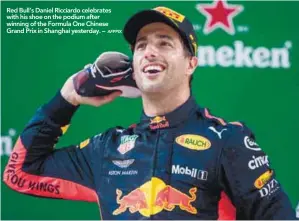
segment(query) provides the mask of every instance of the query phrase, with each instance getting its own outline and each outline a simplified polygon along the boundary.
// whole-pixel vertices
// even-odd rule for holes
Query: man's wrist
[[[75,94],[76,92],[75,91],[71,93],[63,93],[63,91],[59,92],[61,93],[61,95],[65,100],[66,101],[72,105],[74,106],[78,106],[79,104],[79,103],[76,98],[76,94]]]

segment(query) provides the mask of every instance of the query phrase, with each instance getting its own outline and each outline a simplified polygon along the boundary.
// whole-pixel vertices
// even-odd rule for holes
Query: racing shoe
[[[83,70],[79,72],[75,76],[73,80],[74,86],[76,91],[79,95],[88,97],[101,96],[107,95],[113,92],[117,91],[121,91],[123,93],[119,96],[130,98],[135,98],[140,96],[140,92],[132,75],[133,73],[133,69],[130,60],[128,56],[122,53],[118,52],[104,52],[98,57],[94,63],[89,65],[85,66]]]

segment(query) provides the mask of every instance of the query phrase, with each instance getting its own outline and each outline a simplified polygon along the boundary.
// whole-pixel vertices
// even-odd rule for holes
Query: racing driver
[[[61,89],[50,101],[39,108],[16,142],[3,176],[4,182],[11,188],[22,193],[43,197],[98,202],[102,219],[116,220],[125,219],[173,219],[177,220],[182,219],[295,219],[295,212],[285,192],[275,176],[274,170],[269,166],[269,159],[257,144],[254,135],[244,124],[237,122],[228,122],[219,117],[213,116],[208,109],[198,105],[191,94],[190,81],[198,62],[196,36],[191,23],[184,15],[165,7],[158,7],[153,9],[138,12],[127,21],[123,32],[125,38],[131,46],[133,54],[133,76],[141,93],[143,107],[140,122],[126,129],[119,127],[112,128],[81,143],[60,149],[54,148],[60,136],[66,132],[72,117],[81,104],[100,106],[112,101],[122,93],[117,91],[104,96],[96,97],[80,96],[75,89],[73,82],[74,75],[69,78]]]

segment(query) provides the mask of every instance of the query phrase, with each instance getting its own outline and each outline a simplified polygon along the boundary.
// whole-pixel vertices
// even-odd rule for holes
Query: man
[[[143,105],[143,113],[138,124],[127,129],[118,127],[110,129],[75,146],[54,150],[54,146],[58,138],[66,131],[72,117],[79,105],[86,104],[96,106],[100,106],[114,100],[122,92],[114,92],[108,95],[97,97],[82,97],[76,92],[73,82],[74,75],[68,79],[58,94],[48,103],[41,107],[22,133],[16,144],[4,174],[4,182],[13,189],[23,193],[46,197],[98,202],[102,219],[264,219],[294,219],[295,215],[288,198],[275,177],[274,171],[270,168],[268,158],[257,144],[251,131],[241,123],[228,123],[222,119],[211,115],[207,109],[199,107],[190,93],[190,82],[198,61],[196,55],[197,47],[195,34],[191,24],[184,15],[164,7],[159,7],[152,10],[145,10],[134,15],[127,23],[124,30],[125,37],[132,47],[133,55],[133,76],[141,93]]]

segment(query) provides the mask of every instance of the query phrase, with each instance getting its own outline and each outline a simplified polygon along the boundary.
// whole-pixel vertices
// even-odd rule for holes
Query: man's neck
[[[142,98],[144,111],[147,116],[151,116],[164,115],[170,112],[171,112],[180,106],[187,101],[190,96],[190,90],[191,89],[187,88],[183,90],[175,90],[170,92],[158,93],[143,94]]]

